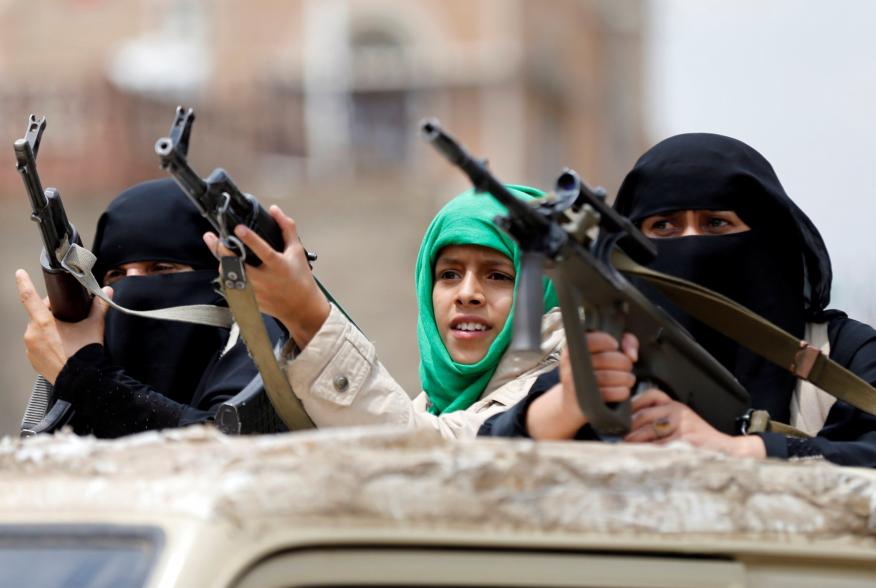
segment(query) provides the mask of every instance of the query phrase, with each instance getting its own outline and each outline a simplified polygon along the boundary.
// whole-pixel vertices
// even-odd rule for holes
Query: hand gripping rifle
[[[509,214],[497,218],[495,222],[518,242],[522,255],[515,310],[514,336],[508,352],[538,352],[543,301],[541,278],[542,271],[552,279],[560,302],[578,401],[592,426],[603,437],[621,437],[630,427],[630,401],[611,406],[601,399],[586,341],[586,331],[597,330],[607,332],[619,341],[623,332],[635,333],[640,343],[639,358],[634,369],[639,382],[655,385],[689,406],[717,429],[729,434],[736,431],[735,419],[747,410],[750,397],[733,376],[664,311],[656,306],[620,274],[611,261],[616,244],[635,260],[646,263],[657,255],[653,245],[631,222],[604,203],[605,191],[589,189],[572,170],[565,171],[557,181],[555,195],[533,207],[514,197],[486,168],[433,121],[423,122],[421,129],[423,136],[445,157],[467,175],[477,191],[489,193],[507,208]]]
[[[32,114],[29,118],[25,136],[14,142],[17,169],[20,173],[31,204],[32,211],[31,219],[39,225],[43,244],[40,260],[45,284],[53,315],[59,320],[67,322],[77,322],[87,317],[90,311],[92,296],[73,276],[65,263],[65,257],[73,244],[81,245],[81,238],[73,225],[69,222],[58,191],[53,188],[43,189],[36,165],[36,158],[46,123],[45,117],[38,117]],[[43,432],[52,432],[69,422],[73,415],[73,408],[67,401],[53,399],[52,386],[40,375],[35,384],[22,421],[21,434],[27,436]]]
[[[155,145],[155,151],[159,155],[162,168],[168,171],[182,189],[216,230],[225,245],[254,267],[262,264],[261,260],[238,240],[232,233],[235,226],[242,224],[262,237],[277,251],[282,251],[284,247],[282,232],[271,216],[252,195],[243,193],[223,168],[217,168],[204,180],[188,165],[187,156],[191,131],[195,116],[193,109],[178,107],[169,135],[158,140]],[[315,262],[316,256],[308,252],[308,259]]]
[[[253,422],[267,423],[254,427],[268,429],[261,432],[275,432],[275,419],[264,411],[274,409],[290,430],[313,427],[312,423],[275,360],[252,292],[247,282],[244,262],[253,266],[260,266],[262,261],[233,234],[234,227],[241,224],[252,230],[278,251],[285,249],[281,228],[253,196],[242,192],[223,169],[217,168],[204,180],[188,165],[187,154],[192,127],[195,117],[193,110],[178,107],[168,136],[158,140],[154,146],[162,167],[168,172],[214,228],[225,246],[236,254],[221,258],[220,265],[222,289],[249,350],[261,374],[235,397],[221,406],[215,418],[221,430],[232,433],[252,432]],[[330,301],[340,308],[326,288],[316,279],[317,284]],[[314,262],[317,255],[307,252],[308,261]],[[267,393],[273,408],[263,399],[263,390]]]

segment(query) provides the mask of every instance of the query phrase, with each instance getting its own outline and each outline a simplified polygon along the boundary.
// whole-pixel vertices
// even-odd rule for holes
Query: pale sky
[[[876,188],[872,187],[876,155],[876,2],[861,0],[816,1],[812,0],[649,0],[650,28],[646,47],[647,71],[648,134],[652,143],[675,133],[697,131],[714,132],[732,136],[752,145],[772,163],[788,194],[812,219],[826,240],[834,265],[833,307],[846,310],[852,317],[876,325]]]

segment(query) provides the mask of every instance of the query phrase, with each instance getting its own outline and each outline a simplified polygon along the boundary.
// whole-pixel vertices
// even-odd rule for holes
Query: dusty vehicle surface
[[[193,428],[108,442],[65,435],[0,441],[0,586],[284,587],[289,586],[600,586],[646,587],[876,586],[876,478],[871,471],[843,468],[817,461],[790,463],[737,460],[683,446],[668,447],[491,440],[448,442],[430,433],[380,429],[324,431],[263,437],[226,437],[209,428]]]

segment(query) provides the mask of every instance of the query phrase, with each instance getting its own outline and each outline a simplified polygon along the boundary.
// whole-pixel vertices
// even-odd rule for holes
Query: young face
[[[732,210],[721,211],[711,210],[682,210],[649,216],[641,223],[641,231],[649,238],[667,238],[693,236],[719,236],[749,231],[750,227],[742,221],[738,215]]]
[[[442,340],[452,359],[457,363],[475,364],[485,356],[491,344],[501,331],[511,310],[514,296],[515,270],[512,260],[493,249],[472,245],[446,246],[440,253],[435,263],[432,299],[436,325]]]
[[[194,270],[190,265],[178,263],[153,261],[143,261],[123,264],[112,268],[107,271],[104,277],[104,285],[111,285],[115,282],[125,277],[156,275],[178,273]]]

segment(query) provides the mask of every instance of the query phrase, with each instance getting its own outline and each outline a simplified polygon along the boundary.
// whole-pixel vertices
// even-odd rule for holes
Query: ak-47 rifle
[[[167,171],[198,208],[203,216],[211,223],[226,246],[242,256],[246,262],[253,266],[258,266],[263,262],[233,235],[233,228],[240,224],[252,230],[266,241],[277,251],[283,251],[284,245],[281,229],[270,215],[251,194],[243,193],[223,168],[217,168],[206,178],[202,179],[188,164],[187,155],[191,131],[195,116],[193,109],[178,107],[169,135],[156,141],[155,150],[160,158],[161,167]],[[316,255],[308,252],[308,258],[311,262],[316,260]]]
[[[628,220],[604,203],[605,191],[591,189],[568,169],[557,180],[554,199],[546,199],[533,207],[516,198],[476,159],[432,120],[422,123],[421,133],[439,152],[468,176],[477,191],[489,193],[508,209],[507,216],[497,217],[496,223],[519,243],[522,257],[515,311],[514,338],[508,351],[520,353],[539,351],[542,302],[541,272],[552,279],[559,298],[578,402],[597,433],[607,437],[623,436],[630,428],[630,401],[610,406],[601,399],[585,338],[587,330],[605,331],[619,340],[623,332],[635,333],[641,346],[634,370],[639,382],[656,385],[690,407],[721,432],[735,433],[737,420],[749,406],[748,394],[728,371],[691,338],[683,328],[624,278],[611,261],[617,244],[632,258],[645,264],[657,255],[653,244]]]
[[[22,177],[32,208],[31,218],[40,228],[43,244],[40,260],[45,284],[53,315],[59,320],[67,322],[77,322],[87,317],[90,311],[92,296],[71,274],[65,266],[65,256],[73,244],[81,245],[81,239],[74,226],[69,222],[58,191],[53,188],[43,189],[36,165],[36,158],[46,123],[45,117],[38,117],[32,114],[29,118],[25,136],[14,142],[16,166]],[[66,401],[53,399],[52,386],[40,376],[35,384],[21,426],[22,437],[44,432],[52,432],[69,422],[73,415],[73,407]]]
[[[238,256],[222,258],[221,262],[222,286],[250,352],[259,368],[261,375],[233,398],[221,406],[215,418],[221,430],[230,433],[261,432],[275,432],[277,421],[270,404],[290,429],[313,426],[297,399],[288,387],[288,382],[279,371],[267,345],[266,336],[247,286],[243,262],[257,267],[263,262],[233,234],[234,227],[240,224],[252,230],[278,251],[285,249],[281,228],[254,196],[242,192],[223,169],[217,168],[204,180],[188,165],[187,154],[192,127],[195,117],[193,110],[178,107],[169,135],[156,141],[155,150],[162,165],[215,229],[224,245]],[[344,312],[324,286],[314,278],[321,291]],[[311,263],[317,259],[315,254],[307,251],[307,258]],[[264,391],[271,402],[266,402]]]

